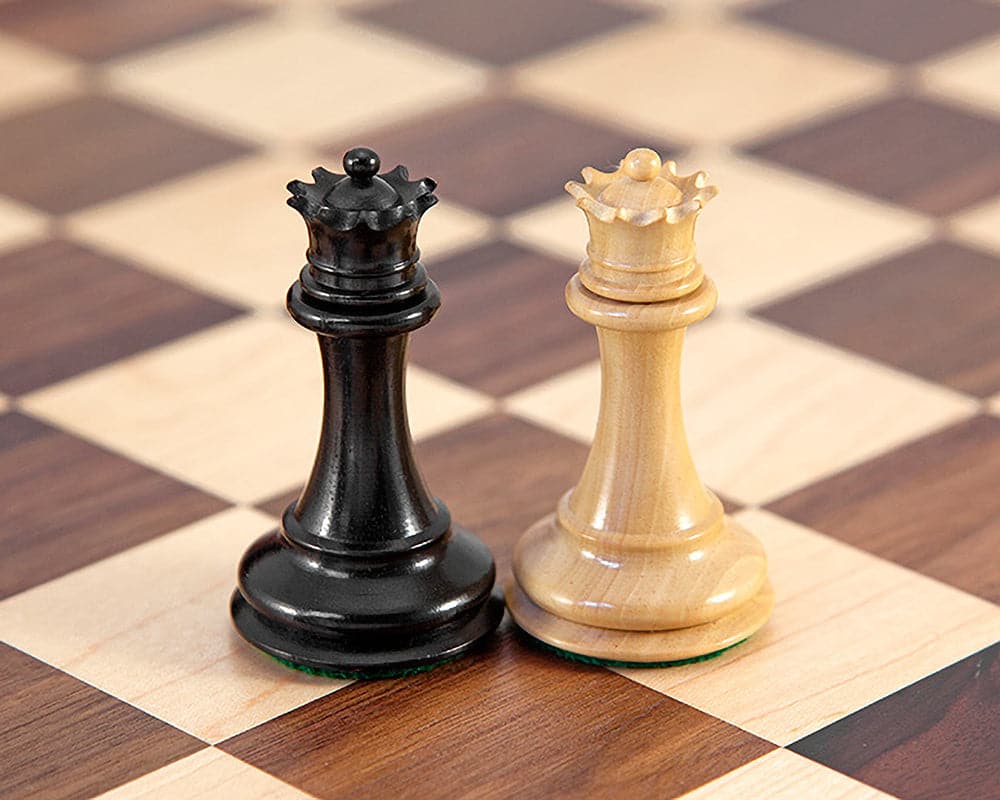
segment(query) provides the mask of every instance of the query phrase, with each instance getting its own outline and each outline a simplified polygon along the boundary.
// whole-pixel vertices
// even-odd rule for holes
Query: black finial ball
[[[380,158],[373,150],[363,147],[358,147],[350,150],[344,155],[343,166],[345,171],[356,183],[364,185],[369,183],[377,175],[380,168]]]

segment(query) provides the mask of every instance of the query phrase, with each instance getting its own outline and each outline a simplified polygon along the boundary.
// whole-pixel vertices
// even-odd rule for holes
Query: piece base
[[[677,660],[653,662],[641,662],[616,660],[582,655],[561,649],[535,638],[519,627],[515,629],[519,636],[533,646],[567,660],[588,665],[627,669],[669,668],[682,666],[714,659],[745,642],[746,639],[717,651],[700,656]]]
[[[285,664],[300,670],[326,674],[330,677],[367,678],[396,677],[429,668],[464,655],[486,639],[498,626],[504,611],[503,597],[498,588],[473,614],[451,623],[415,633],[393,635],[363,631],[326,636],[309,631],[276,624],[256,611],[238,590],[234,591],[231,601],[232,618],[239,633],[251,644]]]
[[[364,672],[352,672],[313,668],[274,656],[269,656],[284,667],[311,675],[330,679],[364,681],[369,680],[377,680],[407,677],[430,671],[438,667],[455,661],[457,657],[445,659],[421,666],[391,670],[383,670]]]
[[[770,616],[774,601],[773,592],[768,581],[756,595],[735,611],[713,622],[684,628],[658,631],[640,631],[598,628],[560,618],[540,607],[524,592],[513,578],[506,585],[507,605],[514,620],[520,628],[533,638],[550,647],[578,658],[598,659],[604,662],[614,662],[614,666],[649,667],[675,665],[716,655],[742,642],[762,627]]]

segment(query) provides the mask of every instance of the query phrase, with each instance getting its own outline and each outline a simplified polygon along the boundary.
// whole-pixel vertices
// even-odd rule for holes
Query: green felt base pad
[[[645,662],[620,661],[583,655],[563,650],[540,640],[532,636],[521,629],[518,629],[521,634],[534,645],[544,650],[555,654],[565,659],[592,665],[620,668],[661,668],[681,666],[705,661],[713,659],[745,642],[745,639],[714,652],[689,658],[669,661]]]
[[[413,667],[363,672],[339,671],[315,668],[298,664],[272,655],[272,659],[285,666],[312,675],[333,679],[350,680],[376,680],[411,676],[426,672],[444,664],[452,662],[455,658],[446,659],[436,662]]]

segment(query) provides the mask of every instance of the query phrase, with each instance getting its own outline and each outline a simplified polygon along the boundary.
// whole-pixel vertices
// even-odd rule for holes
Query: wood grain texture
[[[783,746],[792,743],[1000,639],[1000,608],[991,603],[762,510],[749,509],[735,516],[760,538],[768,552],[768,569],[777,600],[772,620],[752,639],[715,659],[678,668],[622,671],[630,678]]]
[[[439,196],[497,216],[506,215],[559,196],[564,182],[577,177],[582,164],[595,163],[603,166],[615,163],[635,144],[635,134],[519,97],[488,96],[470,102],[442,109],[400,125],[366,132],[363,141],[381,154],[385,166],[407,163],[412,177],[432,176],[438,183]],[[341,142],[327,151],[330,158],[338,159],[354,142]],[[662,153],[676,152],[676,148],[661,141],[652,142]],[[433,273],[433,260],[427,264]]]
[[[225,508],[225,502],[18,413],[0,415],[0,505],[4,510],[4,523],[0,528],[0,547],[5,555],[0,561],[0,598],[24,590]]]
[[[94,95],[82,95],[0,120],[0,182],[6,194],[54,214],[73,211],[249,152],[249,148],[215,134],[125,102]]]
[[[65,321],[20,337],[16,300],[0,308],[0,346],[40,354],[30,370],[65,369],[86,309],[106,365],[15,398],[0,383],[0,408],[45,415],[47,434],[0,455],[0,482],[18,489],[12,501],[0,487],[0,577],[23,559],[21,547],[46,547],[49,515],[58,519],[59,553],[100,536],[107,519],[176,514],[167,492],[142,493],[119,463],[129,458],[249,506],[305,477],[319,419],[315,346],[286,335],[273,313],[301,262],[300,227],[279,196],[285,183],[325,160],[309,153],[330,144],[334,163],[350,145],[400,141],[387,167],[427,151],[435,161],[412,172],[441,179],[445,199],[428,217],[420,241],[431,276],[446,257],[502,235],[576,264],[583,255],[583,234],[544,213],[584,162],[606,167],[651,134],[693,150],[724,190],[699,229],[699,254],[722,295],[723,310],[687,336],[683,385],[693,456],[706,483],[760,505],[810,486],[809,509],[907,559],[926,575],[763,510],[743,511],[739,520],[763,540],[778,603],[772,621],[748,642],[712,661],[669,670],[629,670],[626,677],[699,710],[665,713],[629,690],[518,646],[459,689],[344,687],[363,694],[300,708],[344,685],[283,668],[238,640],[224,609],[240,552],[275,520],[237,506],[131,547],[133,529],[107,531],[112,554],[0,602],[0,638],[41,660],[18,698],[31,697],[0,736],[39,756],[28,772],[85,798],[110,770],[116,797],[304,798],[305,792],[227,753],[208,747],[161,767],[145,761],[143,736],[95,753],[116,726],[93,723],[76,698],[45,678],[58,669],[207,742],[254,734],[261,759],[342,796],[432,797],[561,795],[654,798],[691,790],[690,799],[875,798],[880,791],[797,753],[775,748],[739,767],[747,738],[724,722],[784,746],[998,641],[1000,609],[968,591],[995,598],[995,441],[981,424],[931,444],[897,469],[878,467],[868,487],[826,480],[984,409],[1000,415],[1000,391],[984,404],[826,338],[741,313],[921,245],[932,228],[987,252],[1000,247],[995,158],[981,153],[980,126],[949,129],[890,119],[862,126],[830,146],[826,173],[729,152],[734,143],[780,141],[826,125],[911,84],[929,103],[989,118],[998,107],[993,0],[759,1],[651,0],[511,0],[175,0],[0,0],[22,27],[0,26],[0,127],[84,89],[131,98],[157,120],[186,119],[260,143],[261,153],[172,175],[159,135],[121,139],[113,115],[99,115],[58,138],[48,113],[23,126],[0,178],[0,248],[7,252],[54,234],[88,243],[134,267],[260,312],[121,359],[122,339],[145,335],[136,323],[104,336],[104,316],[118,325],[125,282],[115,280],[105,308],[86,292],[101,271],[62,276],[43,298]],[[579,478],[593,430],[600,385],[596,360],[570,368],[575,351],[557,321],[573,319],[557,301],[505,293],[501,310],[467,292],[477,265],[456,259],[454,291],[446,285],[440,328],[462,294],[462,327],[442,349],[475,372],[459,341],[495,324],[493,341],[475,347],[484,362],[509,346],[512,362],[476,377],[493,397],[482,394],[413,365],[409,389],[418,458],[431,490],[448,502],[457,520],[488,539],[505,572],[515,539]],[[912,321],[893,292],[926,309],[926,299],[897,283],[814,305],[819,322],[842,315],[860,329],[923,343],[915,354],[893,337],[891,347],[980,393],[995,324],[985,312],[995,286],[976,270],[977,296],[968,298],[925,268],[918,282],[943,301],[967,303],[968,318]],[[904,764],[916,777],[976,800],[989,792],[967,781],[970,763],[997,782],[997,762],[983,759],[979,736],[996,752],[990,720],[974,713],[922,737]],[[9,188],[28,180],[48,197],[70,190],[86,208],[62,221],[8,195]],[[896,197],[940,200],[949,216],[935,218],[869,193],[864,175],[889,174]],[[252,24],[185,31],[238,4],[254,13]],[[314,742],[257,727],[295,709]],[[887,303],[882,322],[850,313],[871,290]],[[584,31],[598,3],[619,6],[606,31]],[[501,402],[508,413],[481,417],[511,384],[528,383]],[[524,334],[520,304],[536,307],[534,339]],[[78,458],[78,435],[111,450]],[[967,267],[942,261],[939,274],[964,281]],[[0,755],[0,796],[6,797],[12,762]],[[522,237],[517,222],[530,216],[545,236]],[[886,708],[884,722],[916,713],[900,703]],[[2,539],[9,512],[19,526],[14,546]],[[373,21],[392,7],[410,22]],[[496,261],[488,273],[516,272],[514,262]],[[511,112],[462,116],[471,105]],[[52,510],[49,483],[68,499]],[[563,10],[552,30],[533,25]],[[545,100],[504,101],[506,91]],[[479,271],[485,292],[503,292]],[[887,744],[883,726],[868,751]]]
[[[0,255],[0,388],[10,394],[24,393],[239,315],[240,309],[154,276],[101,253],[65,241],[51,240]]]
[[[223,798],[232,798],[240,800],[314,800],[310,796],[252,766],[214,748],[205,748],[184,759],[179,760],[101,795],[95,800],[197,800],[219,800]],[[813,763],[800,759],[808,764]]]
[[[245,643],[234,629],[227,611],[237,561],[248,544],[274,527],[276,520],[254,510],[235,507],[101,560],[5,600],[0,606],[0,639],[208,743],[224,740],[347,684],[289,669]]]
[[[738,729],[602,669],[565,662],[529,648],[508,631],[484,653],[413,678],[355,684],[220,744],[222,749],[320,798],[419,796],[439,797],[445,785],[461,796],[483,798],[614,798],[633,795],[671,798],[768,752],[773,746]]]
[[[769,506],[770,510],[866,550],[1000,604],[1000,574],[995,566],[1000,547],[1000,448],[1000,419],[992,416],[979,416],[952,426],[792,494]]]
[[[890,796],[817,763],[782,748],[770,752],[762,757],[719,778],[685,795],[681,800],[801,800],[808,798],[827,800],[893,800]]]
[[[0,759],[4,800],[57,800],[90,797],[202,749],[205,743],[173,728],[123,702],[6,645],[0,643]]]
[[[454,517],[480,535],[493,551],[497,560],[498,582],[507,576],[515,542],[527,525],[551,507],[552,500],[572,485],[586,458],[586,447],[508,415],[498,414],[418,443],[416,450],[421,467],[433,491],[447,498]]]
[[[584,183],[568,182],[565,188],[586,215],[590,234],[585,258],[564,292],[572,314],[596,328],[601,358],[600,409],[591,450],[579,482],[557,502],[556,510],[529,528],[515,546],[512,580],[507,583],[507,603],[515,622],[538,639],[569,652],[611,660],[644,663],[682,660],[711,654],[743,641],[764,625],[774,601],[767,579],[766,557],[758,539],[724,515],[721,503],[701,482],[689,451],[681,404],[680,365],[685,328],[706,318],[716,306],[717,292],[695,256],[694,231],[697,214],[718,191],[701,172],[683,176],[650,148],[635,148],[610,172],[584,168]]]
[[[778,130],[788,129],[846,104],[854,104],[883,91],[891,79],[887,67],[869,59],[860,60],[833,48],[820,47],[815,42],[738,22],[729,14],[698,14],[705,3],[687,3],[693,14],[658,15],[651,23],[525,63],[516,71],[517,86],[554,104],[631,127],[637,132],[649,132],[682,143],[724,147]],[[632,146],[657,143],[633,139]],[[621,153],[605,154],[604,159],[621,157]],[[703,10],[718,10],[718,3]],[[600,161],[580,162],[601,165]]]
[[[516,540],[530,524],[552,509],[553,501],[571,487],[582,471],[588,453],[585,445],[515,417],[500,413],[488,416],[416,443],[417,461],[431,491],[446,500],[455,520],[481,537],[493,551],[497,565],[498,582],[505,581]],[[267,512],[278,517],[298,495],[298,490],[282,493],[258,506]],[[735,513],[740,507],[735,502],[721,497],[726,513]]]
[[[496,396],[505,395],[563,372],[597,357],[597,345],[589,329],[557,303],[576,266],[503,241],[495,241],[474,249],[464,251],[438,263],[429,252],[429,273],[442,290],[443,305],[433,324],[413,334],[410,353],[413,362]]]
[[[1000,270],[994,255],[953,242],[940,241],[912,250],[757,310],[755,314],[803,333],[966,392],[986,398],[1000,389]]]
[[[978,652],[871,705],[792,745],[790,749],[907,800],[966,800],[970,798],[992,799],[1000,797],[1000,785],[996,780],[996,758],[1000,748],[1000,643]]]
[[[1000,121],[939,102],[908,96],[896,96],[777,136],[748,146],[751,153],[781,164],[931,214],[951,213],[994,195],[1000,188]]]
[[[0,28],[49,48],[90,61],[100,61],[128,53],[181,36],[201,31],[247,16],[253,12],[252,6],[223,0],[172,0],[168,3],[139,4],[126,0],[17,0],[0,4]]]
[[[604,34],[622,25],[644,18],[645,14],[638,9],[592,0],[509,0],[501,4],[490,0],[404,0],[396,3],[378,3],[357,15],[361,19],[476,59],[502,66],[580,41],[596,34]]]
[[[936,0],[880,0],[876,4],[865,0],[841,0],[835,4],[823,0],[786,0],[751,9],[745,14],[752,19],[840,46],[852,51],[899,63],[912,63],[989,35],[1000,29],[1000,8],[972,0],[950,0],[946,4]]]
[[[499,582],[507,576],[514,543],[525,527],[550,508],[552,500],[572,485],[586,459],[587,447],[521,420],[502,414],[495,414],[416,443],[415,449],[418,464],[432,493],[444,499],[456,521],[481,537],[495,554]],[[262,509],[278,517],[298,495],[298,491],[284,493],[261,504]]]

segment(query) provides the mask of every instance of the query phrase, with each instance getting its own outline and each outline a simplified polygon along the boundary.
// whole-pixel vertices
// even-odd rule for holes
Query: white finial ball
[[[622,165],[625,176],[637,181],[649,181],[660,173],[662,166],[660,156],[653,150],[649,148],[637,148],[630,151],[626,156]]]

